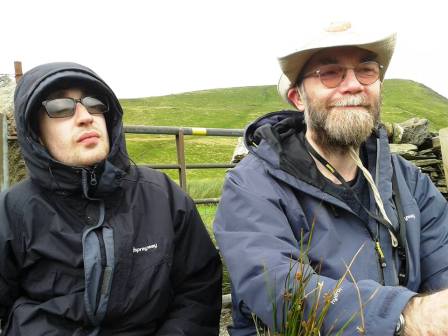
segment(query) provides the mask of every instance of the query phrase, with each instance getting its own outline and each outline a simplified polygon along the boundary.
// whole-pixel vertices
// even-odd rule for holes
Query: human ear
[[[306,109],[305,108],[302,97],[301,96],[297,87],[293,87],[289,89],[288,92],[287,97],[288,95],[288,100],[296,107],[298,111],[302,112]]]

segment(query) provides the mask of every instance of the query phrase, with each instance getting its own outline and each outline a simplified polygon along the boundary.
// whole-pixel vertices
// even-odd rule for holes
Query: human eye
[[[54,99],[48,100],[44,102],[43,103],[44,106],[48,114],[51,118],[62,118],[67,117],[73,115],[74,108],[76,103],[72,100],[74,99],[66,98],[56,98]]]
[[[82,99],[82,103],[89,111],[91,113],[97,114],[106,113],[108,110],[107,104],[104,103],[104,102],[97,98],[88,96],[89,97],[85,97]]]
[[[366,63],[362,63],[357,66],[356,71],[358,74],[359,75],[365,77],[374,77],[378,75],[379,71],[379,65],[375,62],[364,62]]]
[[[341,76],[343,70],[341,66],[336,64],[331,64],[329,65],[325,65],[320,67],[319,69],[319,73],[320,77],[325,79],[329,78],[333,78]]]

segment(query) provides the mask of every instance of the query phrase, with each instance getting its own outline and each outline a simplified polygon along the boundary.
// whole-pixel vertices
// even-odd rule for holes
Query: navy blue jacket
[[[273,303],[282,308],[285,285],[292,262],[299,259],[301,231],[306,242],[310,236],[311,226],[315,225],[308,255],[309,263],[314,269],[307,290],[311,291],[322,283],[322,293],[331,293],[358,250],[358,254],[350,268],[363,301],[366,335],[392,335],[400,314],[409,299],[417,293],[448,288],[448,210],[446,201],[428,178],[413,165],[390,153],[385,129],[378,128],[365,143],[369,169],[379,190],[387,214],[396,229],[399,225],[392,192],[392,169],[396,172],[406,227],[409,269],[406,287],[398,285],[398,272],[401,261],[392,245],[390,236],[384,225],[380,225],[372,218],[361,218],[337,195],[326,189],[327,184],[303,144],[305,128],[303,114],[293,111],[282,111],[262,117],[246,129],[245,140],[250,152],[227,176],[214,225],[215,235],[231,276],[234,325],[231,331],[232,336],[256,335],[251,312],[272,330],[275,320],[281,325],[281,308],[274,317]],[[346,277],[337,293],[333,298],[322,331],[325,336],[331,328],[338,330],[355,314],[355,318],[345,331],[343,335],[358,335],[356,328],[361,325],[359,300],[356,287],[350,277]],[[385,255],[387,266],[381,270],[374,242],[366,228],[367,224],[373,230],[379,230],[379,238]],[[375,205],[371,196],[370,210],[376,212]],[[307,300],[307,311],[312,300]]]
[[[31,69],[19,82],[15,96],[15,114],[20,145],[30,177],[0,195],[0,319],[7,323],[3,331],[5,335],[211,335],[218,335],[221,302],[221,268],[219,256],[206,231],[192,200],[167,176],[159,172],[130,165],[126,152],[122,122],[122,109],[111,89],[90,69],[71,63],[51,63]],[[57,88],[83,88],[88,94],[97,94],[106,99],[109,109],[106,118],[111,150],[107,158],[90,168],[71,167],[53,159],[39,141],[36,132],[36,114],[44,97]]]

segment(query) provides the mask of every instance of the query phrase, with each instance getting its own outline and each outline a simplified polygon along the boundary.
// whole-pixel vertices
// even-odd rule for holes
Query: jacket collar
[[[245,133],[245,142],[251,153],[266,162],[266,166],[270,174],[297,189],[323,199],[330,200],[337,205],[345,207],[341,201],[325,188],[326,184],[324,179],[318,171],[314,161],[306,150],[304,144],[304,136],[306,129],[303,113],[295,111],[281,111],[267,114],[248,126]],[[366,141],[363,145],[367,154],[368,168],[373,177],[384,201],[392,198],[392,170],[390,154],[386,130],[380,125]]]

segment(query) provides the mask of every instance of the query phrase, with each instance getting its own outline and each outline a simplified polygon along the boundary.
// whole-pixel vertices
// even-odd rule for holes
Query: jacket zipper
[[[94,316],[98,313],[101,297],[105,290],[105,280],[109,280],[110,276],[105,277],[106,270],[107,266],[107,258],[105,244],[102,231],[102,224],[98,223],[96,228],[93,230],[98,239],[100,250],[101,271],[100,278],[98,283],[99,287],[96,294],[94,312]],[[95,187],[98,183],[95,171],[96,165],[91,169],[85,169],[83,174],[83,185],[84,195],[89,201],[94,202],[98,202],[100,214],[99,218],[101,218],[101,209],[104,205],[101,200],[89,197],[88,193],[87,182],[87,178],[86,173],[90,173],[90,177],[88,182],[90,186]]]
[[[101,227],[99,228],[94,231],[98,239],[100,248],[101,268],[100,280],[99,282],[100,288],[97,292],[95,308],[95,314],[96,316],[98,310],[101,296],[103,292],[103,286],[105,270],[107,265],[107,259],[106,254],[105,245],[102,232],[100,229]]]
[[[89,182],[91,186],[96,186],[98,182],[97,181],[95,170],[95,166],[94,168],[90,170],[90,182]]]
[[[381,284],[384,285],[385,283],[384,269],[387,267],[385,266],[387,266],[385,257],[380,244],[379,240],[378,238],[375,242],[375,249],[378,255],[380,270],[379,274],[380,272]]]

